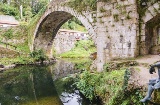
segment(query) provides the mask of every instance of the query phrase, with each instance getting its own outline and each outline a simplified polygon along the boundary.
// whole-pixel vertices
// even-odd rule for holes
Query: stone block
[[[145,41],[146,36],[144,35],[142,35],[140,39],[142,39],[139,41],[143,41],[141,42]]]
[[[112,14],[120,14],[120,11],[116,9],[112,9]]]
[[[106,5],[102,7],[106,10],[112,10],[113,9],[113,5],[109,5],[111,4],[107,5],[109,4],[104,4]]]
[[[148,10],[142,18],[145,23],[154,17],[152,15]]]
[[[160,13],[159,7],[160,9],[160,4],[156,3],[154,5],[153,3],[153,7],[157,10],[156,11]]]
[[[149,12],[153,15],[151,16],[156,16],[157,14],[157,12],[153,6],[151,6],[148,8]]]
[[[127,1],[131,4],[136,4],[136,0],[129,0]]]
[[[129,5],[130,3],[126,0],[124,1],[124,5]]]
[[[111,3],[113,3],[117,2],[117,0],[111,0]]]
[[[141,29],[141,33],[139,34],[144,35],[145,35],[145,29]]]

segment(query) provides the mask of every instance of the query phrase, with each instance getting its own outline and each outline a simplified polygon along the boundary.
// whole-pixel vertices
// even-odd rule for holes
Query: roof
[[[13,16],[4,15],[0,15],[0,24],[1,26],[6,25],[16,26],[20,24],[19,23]]]
[[[14,25],[18,25],[19,23],[20,22],[15,22],[17,21],[13,22],[5,20],[0,20],[0,24],[5,24]]]
[[[59,32],[67,32],[80,33],[88,33],[86,32],[85,32],[73,30],[61,29],[59,29]]]

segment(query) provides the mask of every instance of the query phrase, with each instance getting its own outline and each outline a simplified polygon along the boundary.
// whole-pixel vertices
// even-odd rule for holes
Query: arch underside
[[[43,49],[48,56],[50,57],[52,56],[51,54],[52,50],[51,52],[53,41],[59,29],[65,22],[73,17],[72,15],[66,12],[62,11],[55,11],[51,13],[43,19],[43,20],[40,24],[37,31],[36,35],[35,35],[33,48],[34,50],[39,49]]]
[[[157,14],[157,15],[146,23],[145,32],[146,39],[145,37],[145,39],[146,49],[149,54],[159,54],[160,53],[159,49],[160,50],[159,38],[158,31],[158,27],[160,27],[160,14]]]

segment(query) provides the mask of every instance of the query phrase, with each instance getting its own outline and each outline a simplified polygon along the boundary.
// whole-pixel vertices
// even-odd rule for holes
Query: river
[[[16,67],[16,68],[5,71],[2,73],[0,73],[0,105],[93,105],[90,101],[83,96],[75,87],[73,78],[69,78],[74,77],[75,79],[76,74],[77,74],[83,70],[87,69],[91,62],[90,60],[82,60],[74,61],[74,62],[67,59],[68,60],[58,60],[55,64],[47,66],[43,65],[26,65]],[[94,103],[94,105],[99,105],[100,104]]]

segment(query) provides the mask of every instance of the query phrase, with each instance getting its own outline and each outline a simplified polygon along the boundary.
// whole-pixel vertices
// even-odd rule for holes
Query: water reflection
[[[69,61],[68,59],[65,59],[58,61],[55,66],[53,70],[51,71],[54,71],[54,82],[57,92],[58,93],[61,100],[64,105],[89,105],[91,104],[90,101],[85,98],[76,88],[74,84],[74,80],[72,79],[76,79],[76,74],[77,74],[83,70],[89,68],[88,66],[92,63],[91,62],[86,60],[81,60],[83,59],[76,61],[75,60]],[[79,61],[81,62],[78,62]]]
[[[13,69],[3,73],[4,74],[0,76],[0,103],[2,103],[2,105],[19,105],[17,104],[24,105],[41,105],[41,103],[55,103],[53,104],[44,104],[47,105],[62,105],[62,104],[58,96],[55,88],[53,82],[52,77],[50,71],[45,68],[49,68],[45,66],[23,66],[15,69]],[[47,99],[47,100],[43,100],[43,98]],[[50,99],[52,99],[53,100],[48,100]]]
[[[90,105],[91,103],[87,100],[81,94],[75,87],[73,83],[73,78],[69,78],[75,76],[74,74],[79,72],[83,69],[89,68],[85,65],[89,65],[90,63],[86,62],[88,61],[77,63],[79,62],[73,63],[68,61],[62,60],[56,63],[56,64],[48,66],[22,66],[12,69],[6,71],[2,73],[0,73],[0,101],[1,105]]]

